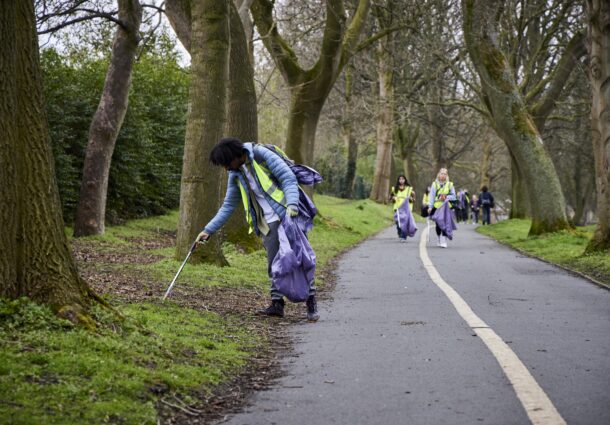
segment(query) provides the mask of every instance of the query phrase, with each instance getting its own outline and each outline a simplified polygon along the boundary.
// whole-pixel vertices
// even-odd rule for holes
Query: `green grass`
[[[202,313],[166,304],[162,305],[142,304],[120,305],[119,310],[128,318],[126,322],[118,322],[106,310],[94,309],[94,316],[100,325],[95,334],[56,317],[47,308],[22,300],[0,302],[0,340],[3,348],[0,352],[0,423],[28,424],[111,423],[156,423],[155,399],[169,392],[188,394],[200,389],[209,389],[226,379],[246,361],[249,352],[262,343],[255,335],[212,313]]]
[[[529,220],[511,219],[489,226],[479,226],[477,231],[529,254],[587,275],[605,284],[610,285],[610,252],[584,255],[584,250],[594,231],[594,226],[580,227],[573,230],[566,230],[554,233],[528,238],[528,234],[531,222]]]
[[[316,194],[315,201],[320,213],[315,219],[314,228],[310,235],[310,240],[317,257],[317,270],[322,269],[334,256],[363,239],[390,225],[392,213],[388,206],[377,204],[369,200],[351,201]],[[237,252],[231,245],[224,245],[224,253],[231,266],[227,267],[189,265],[183,269],[179,279],[180,285],[241,287],[254,288],[264,292],[268,289],[267,262],[264,249],[248,254]],[[135,266],[143,273],[151,273],[155,279],[170,282],[182,262],[174,258],[174,248],[154,250],[154,253],[164,256],[164,260],[151,264]],[[323,280],[319,280],[317,285],[323,285]],[[154,226],[154,220],[148,223]]]
[[[47,308],[22,300],[12,301],[0,300],[0,423],[29,424],[81,424],[100,423],[155,424],[157,420],[156,403],[161,398],[178,394],[187,401],[201,390],[209,392],[219,384],[235,376],[254,354],[263,350],[270,344],[265,333],[251,332],[242,316],[221,316],[213,312],[202,312],[179,306],[175,303],[127,303],[111,293],[103,294],[127,319],[121,323],[104,309],[94,308],[93,317],[99,324],[97,331],[91,332],[56,317]],[[320,270],[336,255],[354,244],[391,224],[391,208],[368,201],[350,201],[316,195],[315,200],[320,211],[311,238]],[[232,266],[224,268],[206,265],[187,265],[176,284],[203,288],[209,287],[256,288],[264,295],[268,291],[265,251],[243,254],[225,244],[224,252]],[[134,253],[137,241],[155,239],[175,230],[178,214],[173,212],[167,215],[129,222],[122,226],[108,227],[105,235],[80,239],[75,241],[99,252]],[[174,260],[174,248],[150,250],[162,259],[151,264],[100,264],[101,268],[142,275],[167,285],[182,262]]]

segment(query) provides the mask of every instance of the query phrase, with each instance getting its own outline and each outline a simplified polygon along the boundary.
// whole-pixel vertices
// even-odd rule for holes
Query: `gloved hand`
[[[293,206],[294,205],[289,205],[287,208],[286,213],[290,215],[290,217],[294,217],[298,216],[299,213],[297,207]]]

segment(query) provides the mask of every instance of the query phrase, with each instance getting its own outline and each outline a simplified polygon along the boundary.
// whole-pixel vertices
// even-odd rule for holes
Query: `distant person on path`
[[[470,202],[472,220],[473,224],[478,224],[479,212],[478,198],[477,195],[472,195],[471,204]]]
[[[446,200],[451,201],[456,201],[456,195],[453,183],[449,180],[447,168],[441,168],[437,176],[437,179],[431,184],[430,197],[428,205],[429,211],[429,215],[432,216],[436,211]],[[438,246],[445,248],[447,247],[447,236],[446,232],[442,231],[437,222],[436,227],[436,232],[438,239]]]
[[[490,225],[490,214],[491,210],[494,206],[494,199],[492,195],[488,190],[487,186],[483,186],[479,195],[478,203],[482,210],[482,224],[485,225],[485,224]]]
[[[405,175],[400,174],[398,177],[395,186],[391,187],[390,201],[393,202],[393,211],[396,212],[399,207],[405,202],[409,202],[409,208],[411,212],[413,208],[413,201],[415,194],[415,192],[409,183]],[[396,223],[398,236],[401,242],[406,242],[407,235],[402,231],[398,222]]]
[[[228,181],[226,195],[223,203],[215,216],[198,236],[197,240],[206,240],[226,223],[235,209],[241,204],[246,208],[246,216],[251,229],[263,237],[263,244],[267,253],[269,278],[271,274],[272,263],[279,249],[278,227],[287,213],[292,217],[298,217],[299,191],[297,178],[291,169],[279,155],[265,146],[254,143],[243,143],[237,138],[225,138],[212,148],[209,158],[213,165],[224,167],[228,172]],[[283,317],[285,302],[282,294],[271,286],[271,306],[257,313],[261,315]],[[309,295],[306,301],[308,321],[317,321],[319,317],[316,300],[316,290],[313,279],[309,284]]]
[[[466,223],[468,222],[468,215],[470,204],[470,200],[466,189],[461,189],[458,194],[458,201],[457,203],[458,207],[456,211],[457,217],[458,222],[462,221]]]
[[[424,218],[428,217],[428,209],[429,199],[430,189],[431,188],[427,187],[423,196],[421,210],[421,216]]]

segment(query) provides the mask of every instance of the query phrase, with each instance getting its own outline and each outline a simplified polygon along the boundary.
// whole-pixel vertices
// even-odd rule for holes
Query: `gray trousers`
[[[263,236],[263,244],[266,250],[268,262],[268,275],[271,279],[271,269],[272,263],[279,249],[278,229],[280,225],[280,221],[276,221],[268,224],[270,229],[268,234]],[[272,300],[284,299],[282,293],[274,289],[272,283],[271,285],[270,292]],[[310,282],[309,295],[315,295],[316,291],[314,279]]]

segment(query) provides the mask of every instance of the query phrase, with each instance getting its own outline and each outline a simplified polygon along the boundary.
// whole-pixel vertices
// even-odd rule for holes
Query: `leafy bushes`
[[[134,66],[128,110],[116,143],[109,177],[106,219],[112,224],[126,219],[161,214],[178,205],[188,90],[188,72],[178,65],[175,55],[167,51],[153,51],[141,56]],[[65,221],[72,223],[79,193],[81,176],[90,123],[99,102],[108,64],[108,60],[80,56],[62,57],[54,49],[46,49],[41,54],[46,103],[57,176]]]

